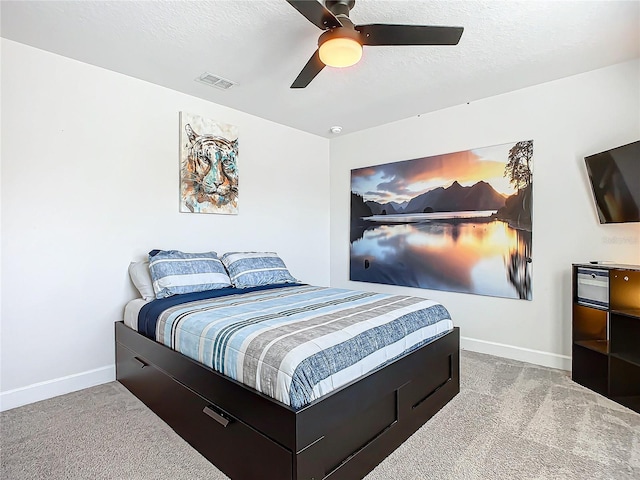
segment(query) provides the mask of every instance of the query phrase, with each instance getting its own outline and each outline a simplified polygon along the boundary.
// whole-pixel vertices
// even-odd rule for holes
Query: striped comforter
[[[447,311],[442,305],[426,299],[303,285],[236,294],[175,305],[163,311],[158,318],[155,331],[157,341],[187,356],[296,409],[300,408],[325,394],[350,382],[395,358],[449,331],[453,326]]]

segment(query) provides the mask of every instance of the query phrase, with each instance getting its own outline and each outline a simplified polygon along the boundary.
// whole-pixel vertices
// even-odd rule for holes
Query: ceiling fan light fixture
[[[353,28],[343,27],[338,27],[324,32],[318,39],[318,52],[320,60],[324,65],[338,68],[348,67],[358,63],[362,56],[362,46],[360,33]]]
[[[322,43],[319,48],[319,52],[320,60],[327,66],[343,68],[351,66],[359,62],[362,56],[362,45],[356,40],[351,38],[337,37],[328,40]]]
[[[405,25],[380,23],[357,25],[349,18],[349,13],[355,4],[355,0],[324,0],[324,5],[318,0],[285,0],[294,8],[323,32],[318,39],[318,48],[307,62],[302,70],[291,85],[291,89],[305,88],[326,66],[339,67],[346,67],[354,65],[361,59],[363,46],[440,45],[457,45],[465,28],[424,25]]]

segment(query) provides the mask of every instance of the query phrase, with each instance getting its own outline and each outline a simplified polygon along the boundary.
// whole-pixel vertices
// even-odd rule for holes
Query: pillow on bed
[[[149,266],[156,298],[165,298],[172,295],[205,291],[229,287],[231,283],[223,265],[215,252],[197,253],[186,253],[174,250],[161,251],[149,256]]]
[[[130,277],[135,286],[138,290],[142,298],[146,300],[150,300],[155,298],[155,293],[149,267],[149,261],[139,261],[137,262],[131,262],[128,269]]]
[[[229,252],[223,255],[221,259],[228,272],[233,286],[237,288],[245,288],[265,285],[289,283],[299,283],[289,272],[283,261],[276,253],[270,252]]]

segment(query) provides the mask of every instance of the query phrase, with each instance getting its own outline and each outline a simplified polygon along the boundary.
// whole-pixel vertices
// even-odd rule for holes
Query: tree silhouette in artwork
[[[530,228],[532,223],[532,178],[531,165],[533,157],[533,140],[517,142],[509,151],[508,156],[508,161],[505,167],[504,175],[518,192],[505,199],[505,206],[497,210],[497,217],[504,220],[515,221],[520,226],[526,228]]]
[[[365,202],[362,196],[352,191],[351,194],[351,215],[350,242],[352,243],[362,238],[364,233],[369,227],[363,219],[372,216],[373,214],[369,206]]]
[[[509,160],[505,167],[504,176],[508,178],[511,184],[519,191],[530,185],[532,181],[531,162],[533,154],[533,140],[517,142],[510,150],[508,156]]]
[[[351,192],[351,220],[356,221],[363,217],[368,217],[373,215],[373,214],[370,208],[365,202],[362,196],[356,193]]]

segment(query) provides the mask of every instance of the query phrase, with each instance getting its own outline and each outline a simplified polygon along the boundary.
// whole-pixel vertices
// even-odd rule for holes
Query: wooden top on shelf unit
[[[594,268],[612,270],[620,270],[618,269],[627,270],[635,270],[640,271],[640,265],[621,264],[609,263],[592,263],[586,262],[588,263],[574,263],[573,266],[575,267]]]

